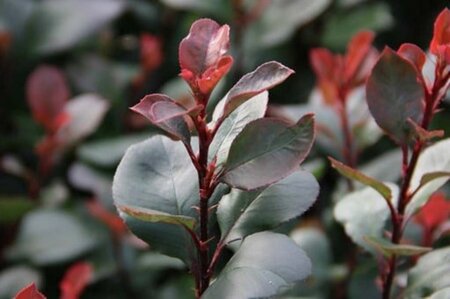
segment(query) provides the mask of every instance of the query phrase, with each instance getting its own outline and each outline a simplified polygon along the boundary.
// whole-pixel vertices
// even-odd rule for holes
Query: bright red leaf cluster
[[[430,44],[430,52],[438,57],[438,60],[443,61],[447,64],[450,64],[450,10],[446,7],[440,14],[436,20],[434,27],[434,33],[433,38]]]
[[[209,19],[202,19],[197,21],[193,24],[187,37],[182,40],[179,49],[179,61],[181,69],[181,76],[189,85],[195,95],[209,95],[220,80],[231,68],[233,61],[232,57],[226,54],[229,48],[229,26],[225,25],[221,26],[215,22]],[[206,103],[197,103],[201,105]]]
[[[340,101],[345,101],[349,92],[353,89],[363,84],[367,77],[376,59],[378,54],[376,50],[372,45],[374,34],[369,31],[362,31],[355,35],[349,43],[345,55],[338,54],[334,54],[326,48],[317,48],[310,51],[310,59],[312,67],[318,79],[318,86],[326,103],[332,105]]]
[[[422,225],[425,230],[429,232],[435,231],[439,226],[450,218],[450,200],[446,200],[445,194],[441,193],[434,193],[430,198],[425,206],[422,207],[419,213],[415,216],[415,220]]]

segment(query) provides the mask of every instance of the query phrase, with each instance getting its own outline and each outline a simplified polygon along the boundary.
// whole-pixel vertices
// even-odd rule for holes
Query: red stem
[[[420,155],[425,143],[418,138],[415,143],[410,161],[408,162],[408,154],[407,145],[402,146],[403,160],[402,171],[403,169],[403,179],[399,196],[398,206],[396,214],[396,218],[393,222],[393,230],[391,240],[393,244],[399,244],[402,237],[404,222],[404,213],[407,206],[412,197],[412,193],[410,191],[411,180]],[[425,99],[425,109],[423,118],[421,123],[421,127],[427,130],[433,117],[437,105],[441,100],[445,93],[441,92],[442,87],[446,86],[450,76],[450,74],[446,74],[445,76],[440,76],[445,68],[438,63],[436,67],[435,76],[436,79],[431,90],[429,92],[426,88]],[[395,277],[397,256],[395,254],[389,259],[388,272],[383,284],[383,290],[382,299],[389,299],[390,297],[393,281]]]

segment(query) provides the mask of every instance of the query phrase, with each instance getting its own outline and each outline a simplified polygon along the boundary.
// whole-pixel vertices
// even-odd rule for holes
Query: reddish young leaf
[[[416,67],[419,73],[420,75],[422,70],[422,69],[426,61],[426,54],[417,46],[413,44],[407,43],[403,43],[400,47],[397,52],[400,56],[409,61]]]
[[[22,289],[15,295],[14,299],[46,299],[46,297],[41,293],[37,290],[35,283],[31,283],[31,284],[27,286]]]
[[[142,34],[140,38],[140,48],[141,64],[143,68],[146,72],[152,72],[162,64],[163,58],[162,44],[160,39],[156,36],[149,34]]]
[[[126,226],[122,219],[116,214],[109,211],[102,206],[98,201],[94,199],[87,202],[86,206],[88,210],[91,215],[104,223],[116,236],[120,236],[124,235],[127,230]]]
[[[229,25],[221,26],[214,21],[209,19],[200,19],[192,24],[189,35],[180,42],[179,53],[179,61],[181,69],[181,77],[190,85],[192,90],[196,93],[209,94],[218,82],[229,70],[233,61],[231,57],[226,55],[229,48]]]
[[[335,58],[332,52],[327,49],[323,48],[315,48],[310,51],[310,62],[313,70],[320,81],[322,80],[335,81],[335,73],[336,65]]]
[[[146,117],[152,124],[166,132],[172,139],[181,140],[186,143],[189,143],[190,139],[190,135],[189,128],[183,116],[190,112],[168,96],[161,94],[152,94],[144,97],[139,103],[132,107],[130,109]]]
[[[434,31],[433,38],[430,44],[430,52],[436,55],[440,54],[439,53],[439,47],[445,45],[450,45],[450,10],[446,7],[439,15],[436,20],[434,26]]]
[[[60,299],[78,299],[85,288],[88,284],[92,276],[93,271],[92,267],[89,263],[83,262],[78,262],[70,267],[66,272],[63,278],[60,283],[61,296]]]
[[[426,230],[431,231],[435,230],[440,224],[449,219],[450,215],[450,201],[446,200],[444,193],[434,193],[430,198],[426,205],[423,206],[419,212],[415,215],[415,220],[423,226]]]
[[[347,48],[347,52],[345,58],[345,66],[344,77],[345,81],[349,83],[353,81],[356,76],[364,63],[364,60],[367,59],[369,51],[371,50],[372,46],[371,46],[374,39],[374,33],[370,31],[361,31],[354,36],[349,43]]]
[[[70,96],[68,86],[65,78],[62,72],[55,67],[44,65],[38,68],[29,76],[26,87],[27,101],[32,111],[35,120],[45,126],[48,131],[53,132],[62,124],[58,123],[65,118],[59,115],[63,113],[64,107]]]

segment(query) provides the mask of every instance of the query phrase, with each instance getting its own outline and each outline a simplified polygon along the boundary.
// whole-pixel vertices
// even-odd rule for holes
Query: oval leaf
[[[254,298],[269,297],[278,293],[282,287],[285,287],[292,283],[303,279],[310,275],[311,271],[311,262],[304,252],[291,239],[284,235],[270,232],[261,232],[252,235],[246,238],[237,252],[227,264],[215,281],[206,291],[203,295],[201,299],[232,298]]]
[[[410,135],[410,127],[408,124],[408,118],[419,124],[423,114],[424,89],[418,78],[419,74],[414,65],[387,47],[381,55],[367,81],[366,89],[368,106],[370,111],[378,125],[392,138],[398,143],[403,144],[407,142]]]
[[[303,161],[309,152],[313,143],[314,137],[314,119],[312,113],[302,117],[295,125],[291,126],[287,123],[283,121],[274,119],[259,119],[248,124],[232,143],[229,155],[224,167],[224,173],[221,180],[231,186],[241,189],[250,190],[271,184],[285,177],[297,169],[298,165]]]
[[[409,256],[413,256],[422,254],[428,252],[432,250],[432,248],[405,244],[394,244],[384,239],[367,236],[363,238],[368,244],[372,246],[378,251],[387,257],[391,257],[392,255]]]
[[[199,191],[197,173],[182,143],[175,142],[162,135],[156,135],[145,141],[132,146],[127,150],[118,167],[113,182],[113,196],[116,206],[129,206],[134,208],[153,210],[152,217],[159,217],[158,221],[164,221],[162,215],[174,215],[165,223],[152,223],[140,220],[124,213],[121,214],[132,232],[158,250],[167,255],[180,258],[187,262],[190,260],[192,246],[190,237],[184,228],[179,224],[173,224],[173,219],[178,216],[196,218],[196,213],[193,207],[199,203]]]
[[[146,96],[137,104],[130,109],[147,118],[152,124],[166,132],[173,140],[182,140],[185,144],[190,144],[190,134],[189,129],[184,117],[188,112],[186,109],[167,96],[162,94],[152,94]]]
[[[294,71],[279,63],[274,61],[270,61],[261,65],[254,71],[243,76],[230,90],[223,100],[223,112],[220,106],[217,112],[215,110],[215,118],[218,119],[220,114],[220,118],[225,118],[239,106],[243,103],[256,95],[281,83],[289,77]]]
[[[247,192],[235,189],[229,194],[222,198],[219,204],[217,212],[218,221],[222,232],[222,241],[226,243],[232,240],[241,239],[249,235],[259,231],[272,229],[285,222],[304,213],[315,201],[319,192],[319,186],[313,175],[305,171],[297,171],[284,179],[262,190]]]

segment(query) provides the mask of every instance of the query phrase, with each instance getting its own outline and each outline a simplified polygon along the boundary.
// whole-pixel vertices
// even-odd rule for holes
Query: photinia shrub
[[[197,298],[243,298],[272,296],[291,283],[304,279],[311,273],[311,263],[303,251],[288,236],[268,231],[304,213],[315,201],[320,189],[314,176],[298,167],[308,154],[314,141],[314,116],[308,113],[294,123],[272,118],[264,118],[268,100],[268,90],[286,80],[294,71],[276,62],[268,62],[242,77],[224,96],[211,115],[206,109],[211,93],[233,64],[233,58],[227,54],[229,47],[229,27],[208,19],[201,19],[193,23],[188,36],[181,41],[179,49],[180,74],[191,90],[196,105],[187,107],[163,94],[149,94],[131,109],[145,117],[159,132],[145,141],[130,147],[119,164],[113,181],[113,195],[116,206],[131,231],[157,251],[183,260],[194,278]],[[227,248],[234,252],[231,258],[223,253]]]
[[[370,112],[379,126],[398,146],[402,152],[401,177],[400,183],[380,181],[336,160],[330,158],[333,167],[348,179],[357,181],[367,187],[348,194],[338,202],[334,210],[335,218],[344,225],[346,232],[354,242],[368,250],[378,258],[383,299],[391,298],[395,294],[406,294],[406,298],[417,298],[433,295],[429,298],[447,298],[450,294],[446,281],[437,283],[429,278],[445,275],[441,270],[433,270],[439,258],[443,264],[448,260],[448,247],[432,251],[432,247],[436,241],[434,232],[438,226],[448,219],[448,203],[441,194],[432,195],[450,179],[450,138],[435,142],[435,139],[443,136],[443,130],[431,130],[430,125],[448,91],[450,84],[450,10],[446,9],[436,18],[429,56],[414,44],[404,44],[396,51],[386,47],[377,60],[366,82],[367,102]],[[423,245],[431,247],[422,247],[411,243],[404,235],[412,218],[417,213],[415,219],[423,226],[424,234]],[[395,277],[400,263],[414,263],[419,255],[430,252],[419,258],[417,264],[409,271],[407,285],[403,287]]]

